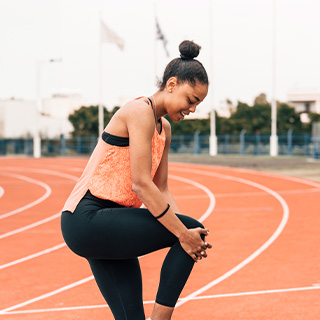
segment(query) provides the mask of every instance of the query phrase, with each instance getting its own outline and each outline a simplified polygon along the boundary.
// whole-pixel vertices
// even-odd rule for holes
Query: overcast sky
[[[198,58],[208,70],[213,96],[203,103],[203,108],[210,108],[210,100],[216,105],[227,98],[235,102],[239,100],[251,104],[257,95],[264,92],[270,101],[272,94],[272,38],[273,0],[212,0],[212,11],[210,11],[210,0],[193,1],[189,0],[112,0],[0,0],[0,98],[8,98],[12,97],[32,100],[36,98],[36,61],[62,57],[62,62],[58,63],[44,64],[41,69],[41,97],[47,97],[56,92],[80,93],[91,103],[99,103],[99,19],[100,11],[105,24],[123,38],[125,45],[123,52],[113,44],[103,44],[102,50],[103,56],[103,103],[109,107],[116,105],[121,97],[134,97],[153,94],[156,89],[155,74],[161,76],[165,65],[179,54],[178,45],[183,39],[190,39],[200,44],[202,49]],[[320,0],[276,0],[277,9],[276,22],[277,27],[276,42],[276,94],[278,99],[284,101],[289,91],[296,88],[320,89]],[[161,42],[155,40],[155,10],[162,30],[168,41],[169,58],[167,58]]]

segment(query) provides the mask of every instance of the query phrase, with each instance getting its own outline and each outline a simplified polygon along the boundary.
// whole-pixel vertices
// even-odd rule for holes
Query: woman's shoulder
[[[144,132],[149,134],[152,136],[155,127],[154,114],[153,110],[149,104],[142,99],[138,100],[132,100],[127,103],[122,107],[120,108],[122,121],[125,125],[127,129],[129,134],[133,132]]]
[[[122,107],[119,109],[121,110],[128,115],[131,116],[137,115],[138,116],[142,116],[146,115],[147,116],[153,116],[153,110],[146,100],[142,98],[140,99],[135,99],[128,102]]]

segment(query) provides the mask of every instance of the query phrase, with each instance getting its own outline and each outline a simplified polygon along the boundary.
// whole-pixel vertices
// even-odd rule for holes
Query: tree
[[[277,114],[277,123],[278,133],[283,134],[287,133],[289,129],[293,130],[296,133],[300,133],[303,131],[303,127],[302,123],[300,119],[300,115],[296,112],[294,108],[285,103],[280,103],[278,107]]]
[[[268,105],[268,103],[267,99],[266,94],[262,93],[260,95],[256,97],[254,101],[254,105]]]
[[[247,134],[271,134],[271,106],[268,102],[265,94],[262,93],[256,97],[252,106],[238,100],[237,106],[231,110],[231,114],[229,118],[219,116],[216,111],[216,133],[219,135],[223,134],[238,135],[244,129]],[[294,108],[285,103],[277,102],[277,134],[286,134],[290,128],[296,134],[307,132],[311,133],[312,123],[320,121],[320,114],[310,113],[309,115],[311,122],[308,124],[303,124],[300,119],[300,114],[296,112]],[[69,120],[73,124],[74,130],[72,133],[73,136],[98,136],[98,106],[92,106],[88,107],[82,107],[69,116]],[[172,125],[172,135],[194,135],[198,129],[201,135],[210,135],[210,119],[195,119],[185,120],[175,124],[167,115],[166,117]],[[104,109],[104,123],[107,124],[119,107],[115,107],[111,112]]]
[[[208,119],[193,119],[181,121],[179,123],[175,123],[167,116],[165,116],[168,121],[170,122],[172,135],[193,135],[198,129],[202,135],[209,135],[210,133],[210,120]]]
[[[98,116],[98,106],[91,106],[87,107],[83,106],[79,109],[74,111],[74,113],[69,115],[68,119],[72,124],[75,130],[72,132],[72,136],[75,137],[79,136],[84,137],[98,136],[99,134],[98,129],[99,131]],[[104,108],[104,124],[107,125],[111,118],[114,114],[120,107],[116,107],[110,112]]]
[[[248,134],[267,133],[270,131],[270,126],[271,108],[269,104],[255,104],[254,106],[250,106],[247,104],[239,101],[236,109],[231,115],[229,119],[230,120],[229,133],[232,134],[239,134],[244,128]]]

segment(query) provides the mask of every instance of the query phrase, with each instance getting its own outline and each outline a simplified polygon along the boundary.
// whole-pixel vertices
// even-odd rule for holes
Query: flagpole
[[[273,21],[272,50],[272,66],[273,64],[272,73],[272,94],[271,117],[271,126],[270,147],[270,156],[277,156],[278,154],[278,147],[277,124],[277,113],[276,90],[276,0],[273,0]]]
[[[103,132],[104,128],[104,113],[102,101],[103,97],[103,70],[102,51],[102,25],[101,27],[102,19],[102,14],[100,10],[99,25],[100,30],[99,49],[99,63],[98,67],[99,81],[99,99],[98,114],[99,128],[98,137]]]
[[[216,130],[216,118],[214,101],[213,86],[213,31],[213,17],[212,10],[213,12],[212,0],[209,0],[210,5],[209,6],[209,20],[210,26],[209,24],[210,34],[209,32],[210,38],[210,80],[211,84],[209,85],[210,91],[210,105],[211,109],[210,116],[210,128],[209,149],[209,154],[212,156],[216,156],[218,153],[217,141]]]
[[[153,37],[154,35],[154,79],[155,85],[157,78],[157,46],[157,37],[155,36],[157,33],[157,28],[155,23],[154,25],[154,32],[155,30]],[[154,15],[155,21],[157,21],[156,8],[156,2],[154,2]]]

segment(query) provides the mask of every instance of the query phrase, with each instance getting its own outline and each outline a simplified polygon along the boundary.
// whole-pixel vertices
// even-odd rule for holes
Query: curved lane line
[[[254,291],[249,292],[231,293],[211,295],[194,297],[192,300],[203,300],[223,298],[234,297],[239,297],[253,295],[258,295],[278,293],[297,292],[315,290],[319,290],[320,287],[315,287],[300,287],[296,288],[276,289],[272,290]],[[72,307],[62,307],[43,309],[24,310],[18,311],[13,311],[6,313],[2,314],[24,314],[37,313],[52,312],[69,311],[89,309],[106,308],[110,307],[106,303],[101,305],[76,306]],[[143,304],[151,304],[155,303],[154,299],[153,301],[144,301]]]
[[[278,193],[271,189],[260,184],[242,178],[234,177],[228,175],[216,173],[208,171],[199,170],[193,169],[189,169],[177,168],[173,170],[184,172],[190,172],[198,174],[207,176],[211,176],[219,178],[238,182],[249,185],[264,191],[271,195],[279,201],[283,209],[283,214],[282,219],[279,225],[275,231],[272,235],[264,244],[248,257],[239,264],[227,272],[223,275],[185,297],[180,300],[176,305],[176,308],[180,306],[219,283],[228,278],[235,273],[240,270],[252,261],[257,257],[271,245],[278,237],[282,232],[284,228],[287,223],[289,216],[289,210],[288,206],[286,202]]]
[[[0,214],[0,219],[4,219],[5,218],[21,212],[30,208],[42,202],[50,196],[51,192],[51,188],[46,184],[38,180],[17,174],[11,173],[0,173],[7,176],[14,177],[18,179],[26,181],[30,183],[36,184],[42,187],[46,190],[45,194],[36,200],[24,206],[14,210],[1,215]]]
[[[239,168],[221,166],[215,165],[211,165],[207,164],[205,165],[197,164],[193,163],[195,164],[188,164],[196,167],[208,169],[212,169],[216,168],[223,169],[229,169],[238,172],[251,174],[278,178],[287,180],[300,183],[305,184],[316,187],[316,188],[320,188],[320,182],[315,181],[304,178],[293,176],[286,174],[281,174],[272,172],[260,171],[251,169]],[[176,164],[178,168],[182,168],[178,166],[180,165],[185,166],[186,164],[187,163],[177,162],[171,162],[170,164],[173,171]]]
[[[0,239],[2,239],[15,234],[28,230],[32,228],[40,225],[60,217],[61,213],[62,212],[59,212],[55,214],[44,219],[40,220],[36,222],[17,229],[11,231],[0,235]],[[34,169],[30,170],[27,171],[29,171],[46,173],[47,174],[55,175],[74,180],[78,181],[78,177],[72,175],[51,171],[49,170]]]
[[[39,169],[27,168],[27,171],[30,172],[42,173],[46,174],[59,176],[72,180],[77,181],[79,178],[80,177],[72,175],[65,173],[64,173],[57,171],[45,169]],[[3,167],[3,169],[14,171],[21,171],[25,172],[26,170],[25,168],[7,167]]]
[[[275,177],[285,179],[287,180],[305,184],[316,187],[316,188],[320,188],[320,182],[310,180],[303,178],[287,175],[283,175],[270,172],[266,172],[254,170],[243,169],[235,168],[231,168],[234,170],[240,172],[252,174],[259,174],[265,176]]]
[[[210,203],[208,208],[204,214],[199,219],[200,223],[201,222],[213,211],[215,204],[215,198],[211,191],[207,188],[200,184],[191,180],[183,178],[177,176],[169,175],[169,179],[170,178],[177,180],[194,185],[196,187],[204,191],[209,198],[210,199]],[[59,249],[67,245],[64,243],[62,243],[55,246],[41,251],[30,255],[23,258],[18,259],[0,266],[0,270],[11,266],[28,260],[32,259]]]
[[[0,186],[0,199],[4,194],[4,188]]]
[[[4,314],[9,313],[7,312],[15,309],[40,300],[43,299],[50,297],[61,292],[65,291],[74,287],[85,283],[93,279],[93,275],[88,277],[71,284],[65,286],[53,291],[35,298],[31,299],[27,301],[8,308],[4,309],[0,311],[0,314]]]
[[[198,220],[201,222],[203,222],[212,212],[214,210],[215,204],[216,203],[214,195],[208,188],[201,184],[192,180],[177,176],[170,174],[169,173],[169,178],[172,178],[176,180],[191,184],[198,188],[202,190],[206,193],[209,198],[210,202],[208,209],[205,212]]]
[[[25,306],[32,303],[52,296],[59,293],[70,289],[85,283],[93,279],[94,279],[93,275],[83,279],[65,286],[53,291],[39,296],[21,303],[2,310],[1,309],[0,314],[5,314],[12,310]],[[201,217],[202,221],[208,217],[212,212],[214,208],[215,204],[215,199],[213,193],[209,189],[202,185],[192,180],[177,176],[169,175],[169,178],[175,179],[187,183],[191,184],[199,188],[205,192],[208,196],[210,200],[209,207]],[[148,256],[145,255],[141,257]],[[46,252],[42,253],[45,254]]]
[[[59,212],[55,214],[44,219],[40,220],[36,222],[25,226],[8,232],[0,235],[0,239],[2,239],[15,234],[25,231],[40,225],[55,219],[61,216],[61,212]]]
[[[41,251],[30,255],[13,261],[2,265],[0,265],[0,270],[4,269],[23,262],[40,256],[54,251],[66,246],[66,244],[64,243],[60,243],[62,244],[59,244],[50,248],[45,249]]]

